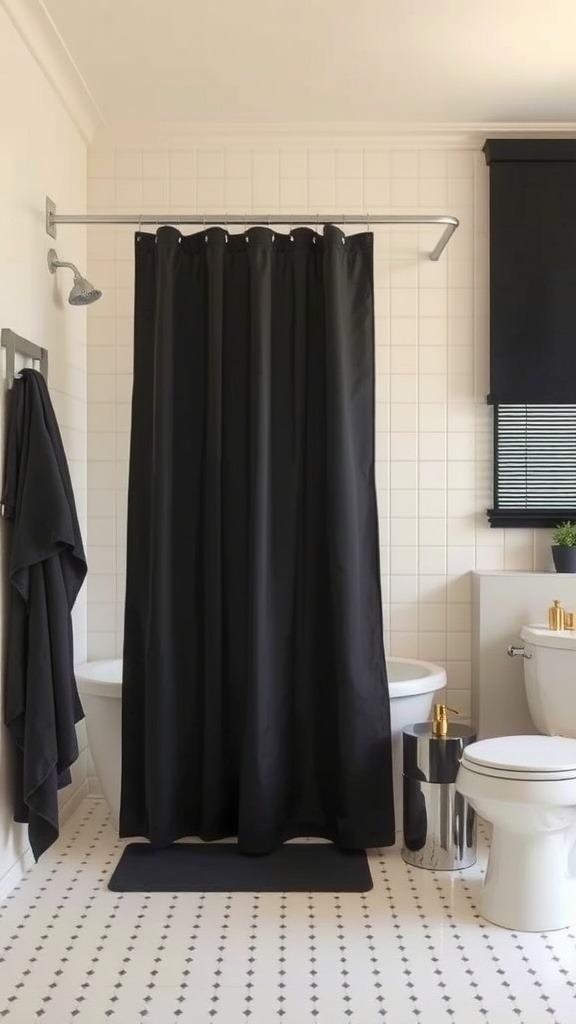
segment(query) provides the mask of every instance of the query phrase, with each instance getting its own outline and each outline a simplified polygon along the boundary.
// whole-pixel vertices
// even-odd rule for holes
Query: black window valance
[[[490,390],[488,401],[494,404],[551,404],[576,403],[576,140],[502,140],[487,140],[484,150],[490,169]]]

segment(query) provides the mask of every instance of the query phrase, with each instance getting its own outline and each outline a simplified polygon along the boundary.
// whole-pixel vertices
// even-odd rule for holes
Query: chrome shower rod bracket
[[[57,239],[56,216],[56,204],[48,197],[46,197],[45,205],[46,227],[47,234],[54,239]]]
[[[459,225],[458,217],[447,215],[387,215],[335,214],[331,216],[324,215],[286,214],[250,215],[226,214],[93,214],[58,214],[54,202],[46,197],[46,231],[52,238],[56,238],[56,224],[80,224],[84,225],[113,224],[144,226],[178,225],[193,224],[203,227],[214,225],[240,225],[244,227],[251,225],[269,226],[282,224],[290,226],[303,225],[314,227],[327,224],[364,226],[369,230],[372,225],[437,225],[444,228],[440,239],[429,254],[429,260],[437,261]]]

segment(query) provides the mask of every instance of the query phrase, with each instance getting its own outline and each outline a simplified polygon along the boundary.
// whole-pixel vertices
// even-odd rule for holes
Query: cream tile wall
[[[486,406],[488,341],[487,242],[487,173],[479,139],[475,145],[419,143],[375,137],[361,140],[253,137],[245,142],[211,133],[211,137],[94,145],[89,156],[89,205],[92,212],[208,212],[245,214],[292,213],[313,217],[318,213],[446,213],[456,215],[462,224],[438,263],[425,258],[439,236],[438,228],[373,227],[375,237],[376,333],[376,467],[380,528],[382,582],[387,650],[392,655],[433,660],[447,666],[450,703],[466,716],[470,713],[471,628],[470,569],[548,569],[548,540],[541,531],[489,529],[484,512],[491,502],[491,420]],[[90,580],[89,585],[89,655],[94,658],[121,655],[125,565],[126,499],[131,386],[134,228],[98,227],[89,229],[89,276],[104,289],[104,299],[90,308],[88,363]]]
[[[69,204],[82,211],[86,203],[86,143],[19,33],[0,4],[0,282],[0,327],[6,327],[49,350],[49,387],[67,452],[82,530],[86,535],[86,311],[69,306],[66,299],[72,283],[69,271],[54,279],[47,270],[46,255],[53,242],[46,234],[43,213],[46,193],[62,206]],[[8,878],[15,882],[20,869],[27,864],[30,855],[25,828],[12,822],[13,797],[10,783],[8,738],[5,729],[0,729],[0,891],[4,891]],[[83,724],[79,729],[81,755],[73,770],[73,784],[60,792],[61,811],[81,796],[86,783],[86,734]],[[57,244],[62,256],[82,266],[86,263],[86,228],[74,227],[62,232]],[[80,593],[74,612],[75,655],[78,661],[86,659],[86,588]],[[0,450],[4,450],[4,405],[6,381],[0,380]],[[0,617],[5,635],[6,591],[0,587]],[[0,552],[2,578],[6,573],[3,543]]]

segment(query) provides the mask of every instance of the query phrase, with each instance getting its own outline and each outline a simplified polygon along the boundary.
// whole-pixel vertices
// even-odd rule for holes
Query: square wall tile
[[[447,640],[445,632],[428,632],[419,628],[418,637],[418,657],[428,661],[441,661],[445,659],[447,647]]]
[[[336,154],[333,149],[319,150],[310,149],[308,152],[308,177],[325,181],[335,177],[336,171]]]
[[[412,575],[418,573],[418,548],[414,545],[398,545],[391,549],[390,558],[390,569],[393,575]]]
[[[418,521],[418,526],[419,544],[422,546],[439,547],[446,547],[447,533],[446,520],[444,517],[434,518],[428,518],[420,518]]]
[[[418,568],[420,576],[427,575],[438,576],[446,573],[447,561],[447,551],[445,546],[441,545],[436,546],[428,545],[420,545],[418,552]]]
[[[392,157],[390,151],[386,149],[365,149],[363,165],[365,178],[379,178],[386,179],[390,177],[392,170]]]
[[[161,179],[165,181],[169,178],[170,172],[170,152],[165,150],[145,150],[142,155],[142,177],[150,179]]]
[[[307,153],[306,149],[292,150],[288,149],[280,152],[280,160],[279,169],[281,178],[305,178],[308,172]]]
[[[454,632],[458,631],[469,632],[472,624],[471,617],[471,605],[467,603],[453,603],[449,602],[447,606],[447,622],[448,630]]]
[[[418,523],[416,519],[400,518],[402,519],[392,518],[390,521],[390,544],[395,547],[397,545],[402,546],[407,545],[412,547],[416,547],[418,542]]]
[[[415,518],[418,516],[418,494],[417,490],[413,490],[395,489],[390,495],[390,511],[391,517],[396,518],[402,517]]]
[[[169,152],[169,172],[171,180],[178,179],[193,179],[196,175],[196,153],[194,149],[187,150],[174,150]]]
[[[216,148],[212,149],[207,148],[197,150],[196,159],[197,175],[198,179],[223,179],[225,171],[225,154],[223,149]]]
[[[116,179],[136,179],[141,177],[143,164],[141,151],[136,149],[117,149],[115,155],[115,175]]]
[[[418,610],[418,622],[419,630],[429,633],[445,632],[447,624],[447,610],[445,604],[422,604]]]
[[[418,445],[419,435],[415,432],[396,432],[390,433],[390,459],[393,461],[410,461],[416,463],[418,455]]]

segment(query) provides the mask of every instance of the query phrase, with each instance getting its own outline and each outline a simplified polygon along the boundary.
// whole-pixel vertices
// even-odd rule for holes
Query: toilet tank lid
[[[571,630],[553,631],[541,624],[523,626],[520,634],[522,639],[529,643],[534,645],[569,650],[576,650],[576,632]]]

